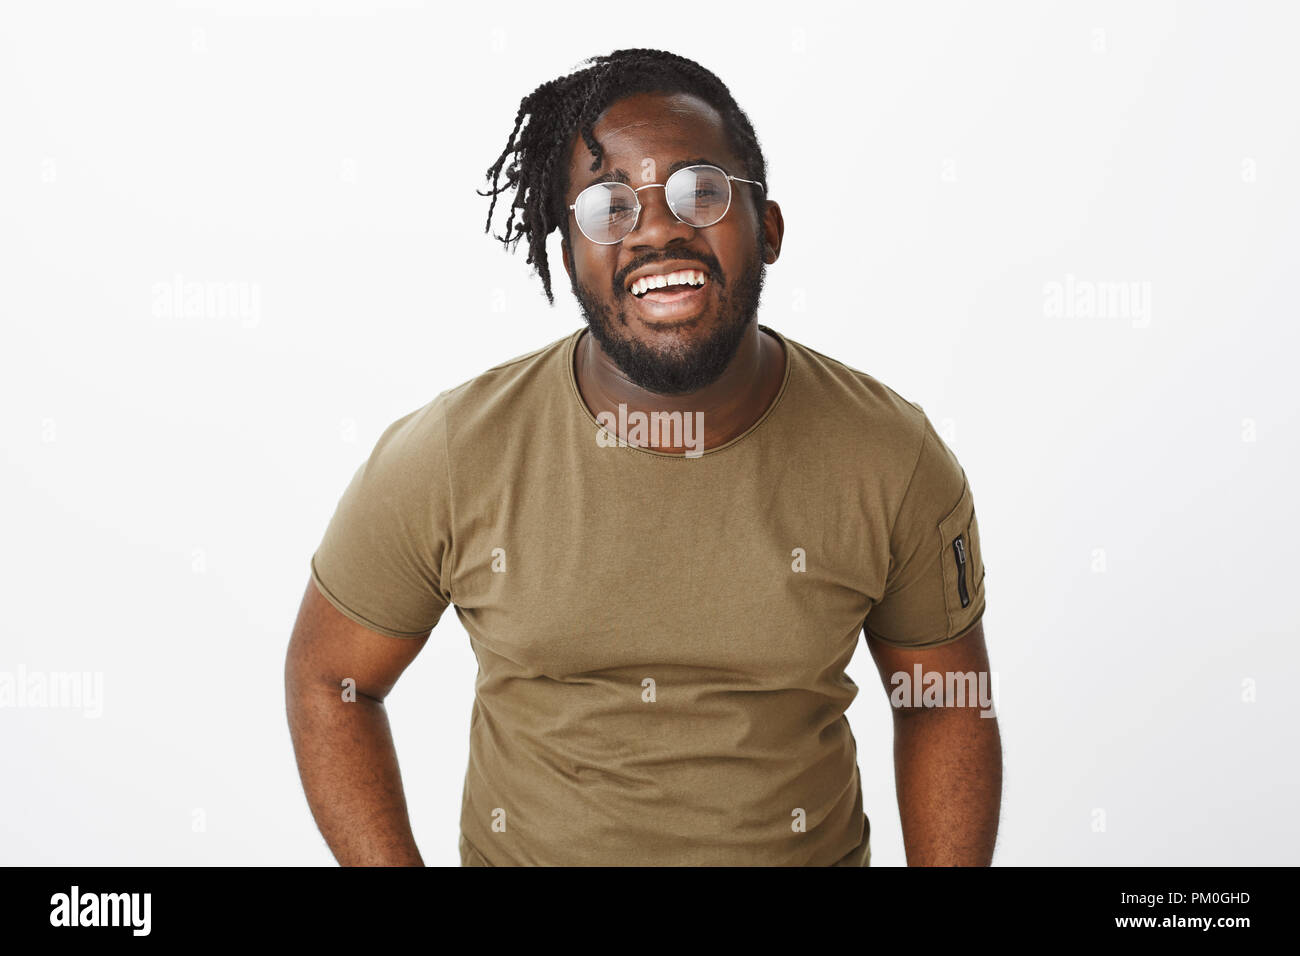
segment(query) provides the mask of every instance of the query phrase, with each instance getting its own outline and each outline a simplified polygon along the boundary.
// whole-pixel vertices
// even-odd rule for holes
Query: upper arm
[[[290,686],[322,682],[337,689],[344,678],[353,678],[358,692],[381,701],[389,693],[400,676],[426,643],[429,632],[418,638],[395,638],[369,629],[346,616],[325,598],[314,581],[308,580],[290,641],[286,661],[286,684]]]
[[[981,621],[977,621],[955,639],[936,646],[913,648],[885,643],[867,634],[866,641],[887,695],[892,695],[903,680],[913,681],[919,667],[922,674],[937,673],[942,675],[971,673],[989,675],[988,654]],[[920,712],[908,695],[901,695],[905,698],[895,712],[900,716]],[[987,687],[990,676],[984,676],[982,685]],[[949,682],[945,679],[942,686],[947,687]],[[894,675],[904,675],[897,680]]]
[[[985,573],[972,490],[955,456],[924,417],[920,448],[916,463],[890,529],[888,573],[881,596],[869,610],[863,625],[868,638],[904,649],[936,648],[958,640],[979,621],[985,610]]]
[[[395,421],[381,435],[343,493],[310,564],[310,576],[291,639],[286,667],[286,680],[326,681],[337,687],[342,678],[353,678],[360,693],[382,700],[425,643],[452,598],[442,573],[451,547],[451,501],[443,394],[425,406]]]

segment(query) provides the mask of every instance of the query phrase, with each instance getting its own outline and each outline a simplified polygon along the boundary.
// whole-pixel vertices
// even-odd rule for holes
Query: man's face
[[[732,181],[732,203],[722,220],[700,229],[678,220],[667,206],[664,189],[657,186],[636,192],[642,208],[635,229],[619,243],[604,246],[587,240],[568,210],[571,245],[564,244],[564,265],[590,331],[607,355],[635,385],[660,394],[692,393],[716,380],[729,364],[757,311],[767,261],[774,261],[780,241],[779,213],[775,203],[766,203],[758,185]],[[592,155],[579,135],[571,149],[565,206],[572,204],[583,189],[604,177],[636,187],[663,182],[681,165],[713,164],[730,174],[747,177],[740,159],[731,152],[722,118],[709,104],[690,94],[634,94],[612,104],[594,124],[593,133],[604,149],[602,165],[592,172]],[[659,274],[680,269],[698,270],[707,276],[702,287],[680,286],[642,298],[633,295],[629,285],[643,273]]]

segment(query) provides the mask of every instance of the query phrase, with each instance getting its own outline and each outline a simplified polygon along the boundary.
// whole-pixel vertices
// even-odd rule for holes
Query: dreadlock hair
[[[510,252],[524,235],[528,238],[527,264],[534,264],[549,303],[554,304],[546,247],[547,236],[558,226],[566,243],[570,237],[569,217],[564,199],[568,186],[569,147],[576,130],[594,157],[592,172],[601,166],[604,150],[594,137],[593,126],[600,114],[616,100],[637,92],[692,93],[710,104],[723,118],[732,149],[745,163],[744,177],[767,184],[766,163],[751,121],[716,75],[695,61],[662,50],[634,48],[588,58],[590,66],[542,84],[520,102],[513,130],[502,153],[486,174],[493,188],[478,195],[492,196],[484,232],[490,232],[498,193],[513,188],[515,192],[503,236],[495,236]],[[504,167],[506,182],[498,185]]]

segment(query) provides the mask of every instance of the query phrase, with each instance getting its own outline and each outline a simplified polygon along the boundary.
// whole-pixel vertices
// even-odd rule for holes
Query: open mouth
[[[660,321],[685,317],[698,310],[706,300],[710,283],[709,273],[698,269],[685,269],[659,275],[642,277],[629,284],[628,290],[646,317]]]
[[[702,270],[686,269],[660,275],[644,276],[630,284],[628,291],[636,298],[651,301],[672,301],[675,297],[702,287],[708,282],[708,274]]]

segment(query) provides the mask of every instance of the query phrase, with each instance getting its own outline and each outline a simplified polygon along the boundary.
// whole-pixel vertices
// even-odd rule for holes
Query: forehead
[[[593,171],[591,167],[594,158],[580,135],[575,136],[570,155],[569,172],[570,192],[580,190],[603,173],[620,169],[635,177],[647,158],[666,167],[673,162],[688,157],[706,157],[731,171],[738,163],[731,150],[724,122],[718,111],[699,97],[684,93],[638,93],[621,99],[610,105],[593,124],[593,135],[603,148],[602,164]]]

